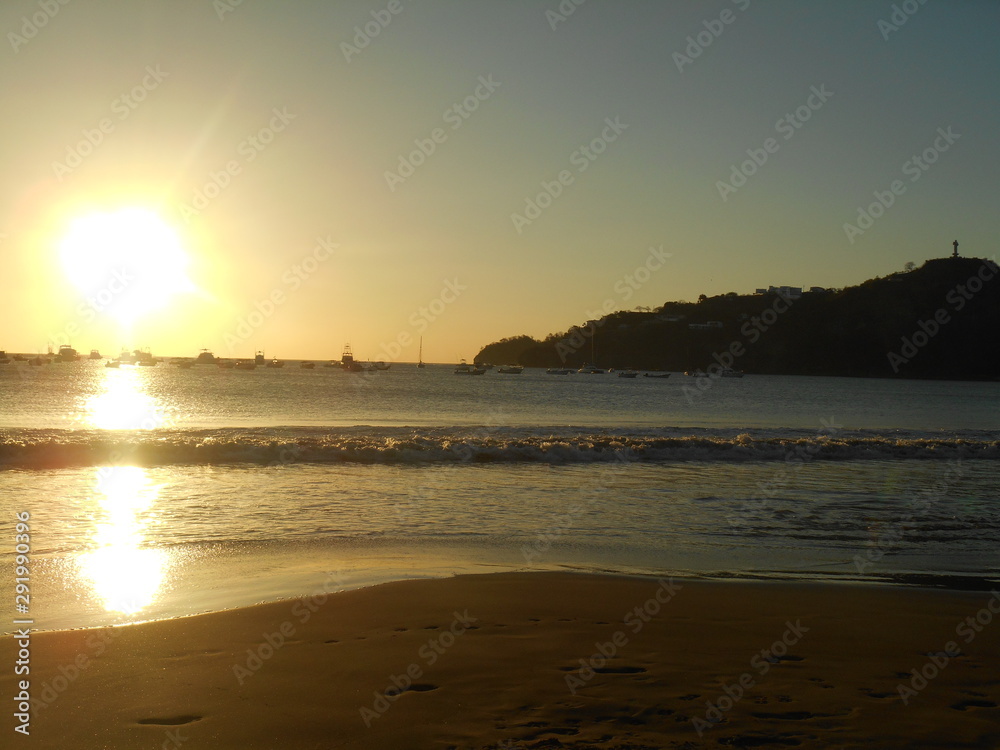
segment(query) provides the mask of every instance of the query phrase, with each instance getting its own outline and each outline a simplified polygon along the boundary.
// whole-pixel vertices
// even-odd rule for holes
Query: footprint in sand
[[[955,710],[964,711],[970,708],[997,708],[997,703],[987,700],[965,699],[951,705],[951,708]]]
[[[201,720],[203,717],[199,715],[177,715],[179,716],[140,719],[136,722],[141,725],[170,726],[176,726],[190,724]]]
[[[641,667],[625,666],[619,667],[611,667],[593,668],[593,671],[598,674],[630,674],[645,673],[647,670]]]
[[[403,693],[410,692],[427,692],[439,689],[438,685],[427,683],[415,683],[402,690],[391,689],[385,690],[385,696],[390,697],[397,696]]]

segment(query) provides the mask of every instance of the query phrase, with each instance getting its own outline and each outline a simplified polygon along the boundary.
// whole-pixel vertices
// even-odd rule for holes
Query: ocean
[[[32,367],[20,362],[0,366],[0,494],[3,498],[0,556],[8,569],[15,553],[15,513],[30,513],[32,618],[39,629],[68,629],[166,618],[399,579],[506,570],[572,570],[674,576],[912,584],[988,589],[999,580],[1000,383],[887,380],[749,375],[743,378],[617,378],[615,373],[561,376],[530,368],[518,375],[456,376],[453,366],[394,363],[389,371],[355,374],[327,367],[235,370],[208,365],[104,368],[99,360]],[[0,590],[13,599],[9,577]]]

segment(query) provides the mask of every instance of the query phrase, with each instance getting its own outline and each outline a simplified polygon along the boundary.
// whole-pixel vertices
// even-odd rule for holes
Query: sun
[[[99,314],[109,315],[127,328],[150,313],[164,309],[178,295],[194,291],[194,287],[187,274],[189,259],[175,230],[154,211],[139,207],[128,207],[109,212],[94,212],[78,218],[71,223],[59,247],[60,260],[67,277],[82,293],[88,306]]]

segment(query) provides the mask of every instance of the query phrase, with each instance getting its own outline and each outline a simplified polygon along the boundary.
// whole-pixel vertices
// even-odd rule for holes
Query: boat
[[[723,378],[742,378],[744,375],[743,371],[738,371],[728,367],[721,370],[719,376]]]
[[[523,370],[523,366],[515,365],[506,365],[498,368],[497,372],[501,374],[521,374]]]
[[[549,368],[546,370],[546,374],[559,375],[567,375],[572,373],[574,371],[570,368]]]
[[[107,368],[111,368],[118,369],[120,366],[120,360],[114,360],[108,359],[104,365]]]
[[[638,376],[638,372],[634,370],[625,370],[617,372],[618,378],[626,378],[633,379]]]
[[[481,375],[485,374],[486,370],[485,368],[479,365],[469,365],[463,358],[455,369],[454,373],[458,375]]]
[[[138,349],[134,350],[132,354],[134,364],[141,366],[155,366],[159,361],[152,355],[150,350],[148,348],[142,350]]]
[[[0,364],[9,364],[12,360],[7,356],[6,351],[0,350]]]
[[[25,357],[21,354],[18,353],[13,355],[13,360],[16,361],[25,361]]]
[[[234,361],[230,361],[223,359],[217,359],[216,362],[217,366],[221,369],[233,369],[235,365]]]
[[[99,360],[103,358],[98,349],[93,349],[90,351],[89,358],[91,360]]]
[[[578,373],[583,374],[604,374],[605,370],[602,369],[593,364],[589,363],[584,363],[577,371]]]
[[[72,346],[65,344],[60,346],[58,352],[55,356],[55,361],[60,362],[70,362],[77,361],[81,358],[79,354]]]
[[[280,368],[284,367],[284,362],[275,358],[266,363],[266,368]]]
[[[194,361],[194,364],[215,364],[219,361],[209,349],[201,349]]]
[[[265,354],[263,350],[255,352],[254,365],[264,366],[266,363]]]
[[[187,360],[183,360],[175,364],[181,369],[190,369],[194,366],[195,362],[189,359]]]
[[[241,370],[255,370],[257,366],[256,361],[244,360],[238,360],[233,365],[234,369]]]
[[[351,372],[361,372],[365,369],[360,362],[358,362],[354,359],[351,347],[349,343],[345,343],[340,362],[340,366],[344,371]],[[336,366],[336,363],[331,363],[331,366]]]
[[[31,366],[40,366],[44,364],[51,364],[51,360],[47,358],[42,357],[41,355],[37,355],[37,356],[29,359],[27,363]]]
[[[371,368],[378,371],[385,371],[390,370],[391,364],[380,360],[372,363]]]
[[[691,377],[702,378],[709,377],[705,372],[698,370],[695,371],[685,371],[685,376]]]
[[[644,373],[644,377],[647,378],[662,379],[666,379],[670,377],[671,373],[668,372],[666,373],[655,374],[651,373]]]
[[[299,364],[301,369],[315,369],[315,362],[308,362],[304,361]]]
[[[418,352],[418,360],[417,367],[420,368],[426,367],[422,360],[422,337],[420,337],[420,340]]]

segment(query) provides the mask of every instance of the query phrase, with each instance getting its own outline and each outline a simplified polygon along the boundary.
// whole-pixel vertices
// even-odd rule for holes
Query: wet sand
[[[1000,747],[1000,594],[883,587],[662,580],[562,573],[503,573],[390,583],[364,589],[121,628],[36,633],[31,636],[31,735],[20,746],[36,748],[443,748],[880,747]],[[3,668],[0,686],[9,706],[18,689],[12,668]],[[17,660],[15,637],[0,640],[5,665]]]

